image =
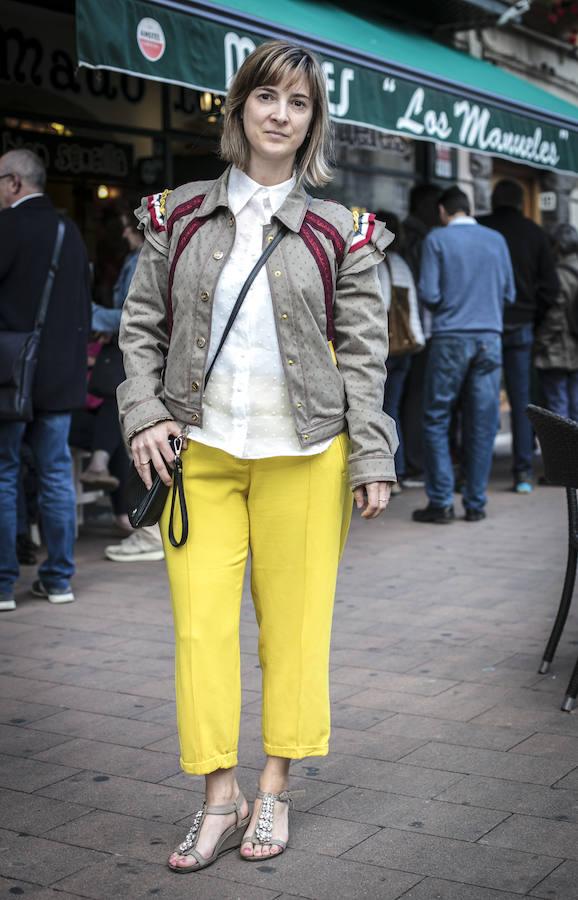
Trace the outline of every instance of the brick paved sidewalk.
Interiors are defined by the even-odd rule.
[[[530,497],[515,497],[500,480],[494,483],[488,521],[439,527],[411,525],[408,512],[424,500],[419,490],[394,500],[388,517],[372,524],[355,520],[339,581],[334,634],[332,756],[293,764],[293,786],[307,788],[294,814],[290,850],[277,860],[249,865],[231,854],[204,873],[181,878],[164,869],[165,857],[181,838],[200,799],[201,781],[178,773],[173,701],[171,620],[162,564],[121,565],[102,560],[102,547],[111,539],[94,533],[79,540],[78,603],[60,609],[20,594],[17,611],[0,618],[0,897],[52,898],[191,898],[219,900],[288,900],[293,896],[319,900],[510,900],[522,896],[575,900],[578,896],[578,717],[558,711],[578,645],[575,618],[569,624],[552,677],[535,674],[560,591],[565,551],[564,495],[559,489],[540,488]],[[247,600],[243,614],[244,698],[240,782],[252,798],[262,757],[259,736],[259,676],[252,608]]]

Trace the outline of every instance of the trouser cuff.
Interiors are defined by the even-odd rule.
[[[185,761],[181,756],[180,762],[181,768],[186,774],[195,775],[203,775],[211,773],[221,768],[225,769],[235,767],[238,762],[236,750],[232,752],[220,755],[204,760],[196,762]]]

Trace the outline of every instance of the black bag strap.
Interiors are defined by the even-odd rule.
[[[182,470],[182,461],[179,454],[175,459],[173,471],[173,487],[169,520],[168,535],[171,545],[175,548],[181,547],[187,540],[189,528],[185,494],[184,490]],[[179,505],[181,513],[181,534],[179,540],[176,539],[174,531],[174,512],[177,495],[179,500]]]
[[[280,229],[275,237],[264,250],[245,281],[231,312],[222,335],[220,342],[205,377],[204,386],[206,388],[208,382],[216,361],[246,296],[257,275],[262,267],[282,240],[288,229],[286,225],[281,225]]]
[[[61,216],[58,216],[58,223],[57,232],[50,265],[46,278],[35,322],[34,331],[40,331],[45,322],[49,302],[53,287],[55,276],[58,269],[65,231],[65,223]]]

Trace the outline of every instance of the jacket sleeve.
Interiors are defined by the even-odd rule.
[[[163,403],[163,373],[169,342],[169,334],[166,309],[168,286],[168,243],[164,224],[157,214],[152,218],[150,198],[145,198],[135,214],[139,220],[138,228],[144,231],[145,240],[122,312],[119,336],[119,344],[123,354],[126,379],[116,391],[122,428],[127,442],[138,432],[163,420],[170,420],[172,416]]]
[[[419,299],[426,307],[430,308],[434,307],[440,303],[442,297],[441,290],[441,260],[435,237],[435,233],[430,233],[423,241],[422,248],[420,274],[418,289]]]
[[[377,266],[383,260],[385,247],[393,240],[393,236],[382,223],[374,221],[372,216],[365,217],[359,228],[351,233],[346,243],[345,254],[338,271],[334,309],[335,349],[339,368],[344,381],[347,405],[346,416],[351,446],[349,461],[350,484],[353,489],[367,483],[379,481],[395,481],[394,454],[398,444],[395,422],[383,412],[383,404],[388,344],[387,318],[378,277]]]
[[[559,289],[559,281],[555,263],[550,247],[548,237],[543,233],[538,259],[538,266],[536,292],[536,306],[538,319],[542,316],[548,307],[556,301]]]

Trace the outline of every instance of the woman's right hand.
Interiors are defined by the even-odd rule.
[[[135,466],[148,491],[152,485],[151,471],[149,463],[152,462],[156,471],[167,486],[171,486],[172,478],[171,472],[167,468],[164,460],[170,463],[174,460],[174,453],[169,442],[169,438],[179,436],[183,430],[177,422],[172,421],[163,421],[136,434],[131,441],[131,451]]]

